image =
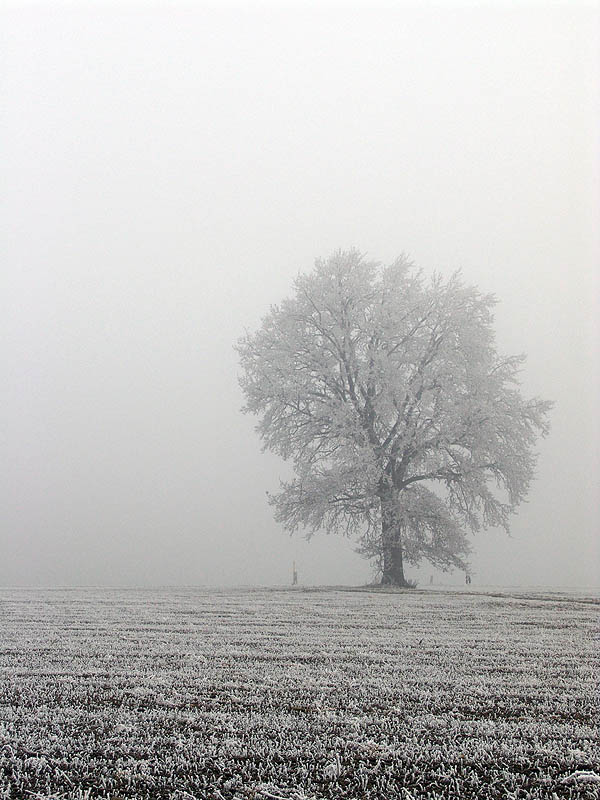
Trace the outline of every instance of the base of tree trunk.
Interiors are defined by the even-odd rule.
[[[400,576],[396,577],[387,575],[383,575],[380,585],[384,586],[388,586],[404,588],[412,588],[410,584],[403,576],[401,578]]]

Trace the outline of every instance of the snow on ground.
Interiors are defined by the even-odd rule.
[[[596,639],[600,602],[596,596],[541,592],[387,592],[342,590],[56,590],[0,589],[0,798],[228,798],[290,798],[597,798],[600,762],[596,687],[600,657]]]

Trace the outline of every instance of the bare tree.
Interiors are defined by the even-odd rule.
[[[527,494],[536,460],[533,448],[538,434],[547,434],[548,401],[522,398],[516,377],[524,356],[498,357],[492,329],[494,298],[464,284],[458,272],[447,280],[436,274],[428,280],[403,257],[384,269],[352,250],[317,261],[313,273],[297,277],[294,296],[271,308],[257,332],[245,335],[237,344],[243,370],[241,384],[246,400],[245,411],[259,415],[258,431],[265,448],[293,461],[296,479],[282,483],[278,494],[270,497],[277,520],[289,530],[340,532],[358,539],[360,552],[379,561],[383,583],[405,586],[404,562],[415,564],[424,558],[441,569],[468,569],[467,559],[470,548],[466,532],[489,526],[509,527],[509,517]]]

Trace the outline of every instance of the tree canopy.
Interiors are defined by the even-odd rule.
[[[259,416],[257,429],[265,448],[293,462],[295,477],[270,498],[277,520],[290,532],[302,527],[309,535],[321,529],[354,537],[364,555],[378,560],[383,582],[405,585],[403,562],[416,564],[424,558],[441,569],[468,568],[469,541],[466,533],[490,526],[508,527],[511,515],[526,496],[534,473],[536,438],[547,433],[550,403],[537,398],[523,399],[517,378],[524,356],[499,357],[495,347],[492,310],[496,299],[464,283],[460,274],[427,277],[403,256],[386,268],[365,259],[357,250],[336,252],[327,260],[318,260],[312,273],[296,278],[293,296],[272,307],[255,333],[247,333],[237,344],[243,372],[240,382],[246,399],[244,410]]]

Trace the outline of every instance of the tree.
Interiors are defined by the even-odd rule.
[[[259,415],[257,430],[265,448],[293,461],[295,479],[281,483],[280,492],[270,498],[277,520],[292,533],[302,526],[310,535],[320,529],[358,537],[359,551],[379,562],[383,583],[405,586],[404,563],[416,564],[423,558],[442,569],[467,569],[470,547],[466,531],[501,525],[508,531],[510,516],[526,496],[537,460],[533,448],[538,435],[548,433],[547,415],[552,403],[520,396],[517,375],[524,356],[498,357],[492,327],[495,299],[464,283],[459,272],[446,279],[435,273],[429,280],[403,257],[383,269],[353,249],[316,262],[314,272],[296,278],[294,296],[271,308],[256,333],[247,333],[237,344],[243,372],[240,382],[246,399],[245,411]]]

